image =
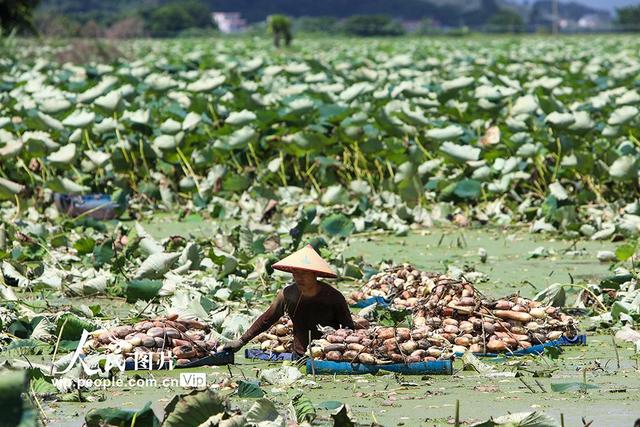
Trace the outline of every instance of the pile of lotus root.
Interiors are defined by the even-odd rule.
[[[287,316],[283,316],[279,321],[268,330],[255,337],[253,341],[260,344],[261,350],[279,353],[291,352],[293,344],[293,324],[291,319]]]
[[[97,351],[104,351],[115,354],[122,354],[126,361],[134,361],[137,353],[144,354],[144,359],[151,360],[154,365],[162,361],[166,362],[170,359],[175,360],[176,366],[181,366],[206,356],[215,351],[218,346],[218,342],[207,337],[208,327],[204,324],[195,320],[178,319],[177,314],[166,317],[160,317],[153,320],[141,321],[133,325],[118,326],[110,330],[100,330],[92,332],[92,339],[88,340],[83,348],[85,354]]]
[[[409,265],[405,264],[397,267],[392,267],[372,276],[369,280],[360,290],[354,291],[348,301],[349,304],[353,304],[361,300],[373,297],[382,297],[391,302],[393,308],[410,308],[415,307],[421,297],[427,294],[434,281],[440,276],[437,274],[418,270]]]
[[[451,349],[444,347],[440,339],[435,337],[424,328],[411,329],[402,327],[395,328],[389,327],[375,327],[361,330],[340,329],[336,330],[327,327],[322,339],[314,341],[311,350],[314,358],[332,361],[343,361],[353,363],[373,364],[410,363],[431,361],[452,356]]]
[[[520,297],[516,295],[494,301],[483,298],[473,286],[464,280],[455,280],[445,276],[441,276],[436,279],[428,294],[420,298],[413,311],[413,321],[416,328],[443,339],[443,342],[479,353],[491,353],[515,351],[558,339],[563,335],[570,338],[577,336],[577,323],[572,317],[560,312],[556,307],[545,307],[539,302]]]
[[[293,347],[293,325],[291,319],[285,315],[274,325],[268,330],[255,337],[253,341],[260,344],[260,350],[279,353],[291,352]],[[369,321],[360,316],[352,314],[352,319],[356,328],[358,329],[369,328]]]
[[[469,350],[475,353],[494,353],[515,351],[558,339],[562,336],[573,337],[577,334],[577,325],[574,319],[553,307],[543,307],[541,303],[523,298],[516,295],[495,301],[483,297],[474,286],[463,279],[455,279],[445,275],[422,272],[406,264],[375,275],[363,286],[362,290],[353,293],[352,299],[357,300],[374,296],[382,296],[392,301],[395,308],[411,308],[413,329],[397,328],[394,335],[392,328],[374,328],[367,330],[327,330],[322,340],[317,340],[312,351],[316,357],[327,360],[372,363],[414,362],[433,360]]]

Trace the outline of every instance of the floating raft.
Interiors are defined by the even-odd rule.
[[[351,375],[374,374],[380,371],[399,373],[409,375],[451,375],[453,372],[453,365],[451,360],[440,360],[436,361],[412,363],[408,364],[398,363],[383,365],[370,365],[357,363],[329,361],[323,360],[314,360],[312,365],[311,360],[307,360],[306,365],[306,373],[309,374],[315,373],[321,375]]]
[[[234,364],[235,360],[234,353],[224,351],[222,352],[218,352],[193,361],[187,364],[179,366],[173,365],[173,369],[179,369],[206,366],[219,366],[231,364]],[[135,361],[129,361],[125,363],[125,370],[135,370]],[[169,364],[167,361],[163,366],[154,367],[150,370],[165,370],[169,369]],[[138,368],[138,370],[149,370],[148,368],[144,369]]]
[[[486,357],[507,357],[533,355],[541,355],[546,347],[577,346],[582,346],[586,345],[586,335],[579,335],[573,338],[561,337],[560,339],[533,346],[527,349],[523,349],[512,352],[502,353],[474,353],[475,356]],[[248,359],[277,362],[282,361],[295,361],[299,357],[292,353],[278,353],[256,349],[245,349],[245,357]],[[406,371],[407,364],[379,365],[372,365],[352,364],[348,362],[342,362],[322,361],[318,360],[314,361],[316,368],[316,373],[321,373],[318,368],[319,364],[325,365],[328,364],[345,364],[351,366],[357,366],[355,374],[360,373],[374,373],[381,369],[396,372],[407,373],[399,370],[394,371],[395,367],[399,366]],[[421,365],[440,362],[440,360],[435,362],[423,362],[410,365]],[[462,357],[463,353],[456,353],[455,357]],[[307,365],[307,371],[310,372],[310,365]],[[375,368],[372,372],[371,368]]]
[[[374,374],[381,370],[391,372],[419,375],[419,374],[448,375],[452,375],[452,360],[446,360],[405,364],[399,363],[383,365],[369,365],[358,363],[326,361],[324,360],[314,360],[312,369],[311,360],[307,360],[306,365],[306,370],[307,374],[312,374],[314,369],[316,374],[324,375],[343,374]],[[293,361],[299,357],[292,353],[282,353],[266,352],[259,349],[245,349],[245,356],[246,358],[268,361]]]
[[[546,347],[576,346],[582,346],[586,345],[586,335],[579,335],[573,338],[568,338],[563,336],[557,340],[547,342],[543,344],[538,344],[526,349],[522,349],[511,352],[501,353],[474,353],[475,356],[486,357],[510,357],[517,356],[538,355],[543,354]],[[455,353],[455,357],[461,357],[464,353]]]
[[[270,351],[264,351],[260,349],[254,348],[245,349],[245,358],[249,359],[267,361],[293,361],[299,357],[293,353],[287,352],[282,353],[278,353]]]

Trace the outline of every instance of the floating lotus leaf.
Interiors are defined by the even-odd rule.
[[[456,196],[462,199],[469,199],[473,200],[478,199],[481,194],[481,186],[480,182],[472,179],[465,179],[455,184],[453,192]]]

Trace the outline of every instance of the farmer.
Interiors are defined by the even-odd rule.
[[[261,333],[267,330],[286,314],[292,319],[294,340],[293,345],[293,351],[298,355],[302,355],[306,352],[309,341],[309,332],[312,340],[322,337],[317,326],[329,326],[337,329],[341,327],[354,328],[350,312],[344,296],[336,289],[330,285],[317,280],[318,277],[333,278],[337,277],[327,262],[322,259],[312,246],[308,245],[304,248],[279,261],[271,266],[275,269],[289,272],[293,274],[294,283],[288,285],[280,291],[270,306],[239,339],[231,341],[224,346],[225,350],[236,352],[247,343]]]

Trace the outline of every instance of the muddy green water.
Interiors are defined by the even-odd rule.
[[[622,367],[618,368],[610,336],[589,337],[589,345],[585,347],[567,348],[558,362],[548,362],[559,369],[549,378],[537,378],[539,386],[529,374],[523,378],[535,392],[530,391],[518,378],[493,379],[483,377],[474,372],[460,371],[451,376],[413,377],[396,378],[392,375],[376,376],[320,376],[316,378],[318,388],[304,387],[304,391],[316,405],[335,400],[349,404],[357,420],[368,425],[374,421],[386,426],[449,425],[454,414],[456,400],[460,401],[460,416],[466,423],[512,412],[543,410],[558,420],[563,413],[566,427],[582,425],[581,417],[594,421],[594,426],[631,426],[639,415],[640,382],[630,348],[618,348]],[[175,393],[184,392],[180,387],[157,387],[146,385],[110,389],[92,394],[106,400],[92,403],[49,403],[47,411],[51,425],[66,426],[80,426],[84,415],[89,408],[114,406],[135,409],[150,400],[157,414],[161,416],[164,407]],[[205,372],[210,385],[219,383],[231,373],[237,379],[256,378],[258,370],[278,365],[250,361],[239,357],[236,365],[229,370],[225,367],[196,368],[179,372]],[[582,382],[585,367],[587,371],[587,382],[601,387],[585,394],[579,392],[561,393],[551,392],[550,383]],[[291,390],[266,385],[267,397],[278,403],[281,408],[286,408]],[[160,384],[164,378],[177,377],[178,371],[148,374],[142,373],[141,378],[154,378]],[[231,394],[231,405],[246,410],[252,405],[252,399],[241,399]],[[545,366],[538,358],[517,359],[531,368],[541,369]],[[319,410],[319,424],[329,424],[329,410]],[[455,367],[460,370],[461,364],[456,361]],[[133,374],[127,373],[126,378],[133,378]],[[229,390],[223,390],[222,394],[230,394]]]
[[[619,349],[619,368],[611,337],[606,335],[588,335],[588,346],[567,348],[558,361],[548,361],[551,367],[557,368],[551,378],[534,378],[527,372],[523,378],[535,393],[530,390],[517,378],[486,378],[474,372],[460,371],[460,362],[456,362],[456,373],[452,376],[410,377],[378,376],[316,377],[317,387],[305,386],[304,391],[317,406],[326,401],[340,401],[350,405],[357,421],[367,425],[375,421],[386,426],[438,426],[452,424],[456,400],[460,400],[460,416],[465,422],[478,421],[512,412],[543,410],[559,421],[562,412],[566,426],[583,426],[581,419],[594,420],[593,426],[632,426],[635,419],[640,417],[640,375],[630,346],[622,345]],[[421,268],[445,272],[447,264],[472,265],[491,279],[478,285],[483,292],[495,296],[516,292],[529,297],[553,282],[588,281],[608,274],[608,264],[600,264],[595,257],[598,250],[615,250],[615,244],[608,242],[568,241],[533,235],[523,230],[429,230],[412,233],[405,237],[374,235],[352,238],[346,255],[360,255],[372,263],[387,260],[412,263]],[[80,426],[89,408],[112,406],[135,409],[150,400],[158,416],[173,395],[185,390],[179,387],[127,387],[111,388],[91,395],[102,401],[81,403],[50,402],[45,405],[52,426]],[[219,383],[231,374],[236,378],[255,378],[259,370],[277,365],[250,361],[238,356],[236,366],[196,368],[190,372],[206,372],[209,384]],[[198,221],[187,223],[158,221],[145,226],[157,239],[176,234],[207,235],[211,228],[209,223]],[[585,368],[587,382],[600,387],[587,393],[559,393],[551,391],[551,383],[582,382]],[[292,390],[265,385],[267,397],[277,402],[280,409],[285,410]],[[502,370],[507,364],[522,363],[530,370],[548,367],[540,358],[521,358],[495,364]],[[232,407],[248,409],[253,401],[230,395]],[[531,258],[528,254],[541,245],[553,254],[544,258]],[[330,425],[329,410],[319,410],[318,424]],[[482,246],[489,254],[487,263],[481,263],[477,252]],[[179,374],[175,372],[152,373],[157,380]],[[115,313],[123,308],[118,303],[111,308]],[[108,300],[104,300],[105,309],[110,310]]]

